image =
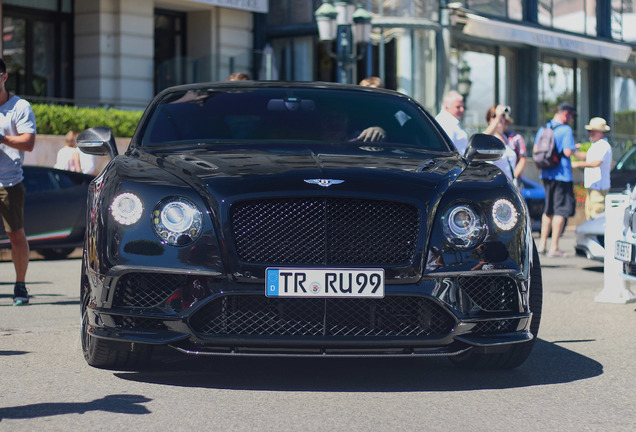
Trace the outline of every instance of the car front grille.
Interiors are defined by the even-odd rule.
[[[141,273],[129,273],[122,276],[117,283],[117,289],[113,301],[113,307],[152,307],[159,306],[169,298],[179,287],[183,287],[187,281],[187,276],[179,274]]]
[[[334,266],[357,265],[373,266],[390,265],[407,265],[413,260],[419,232],[420,218],[418,208],[408,204],[390,201],[334,198],[291,198],[244,201],[234,204],[231,209],[231,219],[238,259],[246,263],[280,265],[329,265]]]
[[[114,322],[117,327],[141,330],[163,330],[168,329],[163,322],[157,319],[145,318],[140,317],[122,316],[113,316]]]
[[[459,285],[469,298],[482,310],[486,312],[492,312],[515,311],[519,310],[518,301],[518,292],[517,285],[514,279],[506,276],[471,276],[469,277],[460,277],[458,280]]]
[[[435,338],[443,336],[451,332],[454,324],[454,318],[431,300],[414,296],[389,296],[382,299],[320,299],[268,298],[262,295],[230,295],[218,298],[208,304],[190,318],[190,323],[194,331],[205,336],[263,336],[294,337],[306,336],[349,337],[402,337]]]
[[[623,273],[630,276],[636,276],[636,263],[630,263],[624,262],[623,265]]]
[[[475,324],[477,325],[473,328],[472,332],[479,335],[489,335],[505,333],[514,332],[517,328],[519,321],[518,319],[509,319],[505,320],[486,321]]]

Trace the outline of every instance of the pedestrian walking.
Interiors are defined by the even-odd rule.
[[[28,102],[15,95],[11,95],[5,87],[8,76],[5,62],[0,58],[0,214],[11,245],[11,255],[16,275],[16,281],[14,287],[14,305],[29,304],[29,295],[25,284],[25,280],[29,259],[29,246],[23,226],[23,219],[25,192],[22,168],[25,151],[32,151],[35,143],[36,129],[35,115]]]
[[[600,213],[605,212],[605,197],[609,191],[610,187],[610,175],[612,160],[612,148],[605,138],[605,134],[611,129],[607,124],[605,119],[598,117],[593,117],[585,127],[589,134],[592,144],[587,152],[577,151],[575,155],[581,161],[576,161],[572,162],[573,168],[584,168],[584,186],[586,189],[585,212],[586,219],[596,218]],[[580,148],[580,144],[577,144],[577,148]]]
[[[512,120],[510,116],[511,109],[509,106],[497,105],[493,105],[488,110],[486,114],[486,122],[489,124],[483,133],[495,136],[504,144],[505,148],[504,156],[500,160],[491,162],[497,166],[520,188],[519,178],[525,166],[525,144],[521,136],[512,132],[508,131],[508,127]]]
[[[56,161],[53,168],[64,170],[78,172],[82,172],[79,154],[80,152],[76,145],[76,140],[78,133],[70,130],[65,137],[65,146],[63,147],[57,152]]]
[[[448,92],[445,96],[442,103],[442,109],[435,118],[454,144],[461,155],[464,155],[468,142],[468,136],[461,126],[460,122],[463,117],[465,108],[463,95],[454,90]]]
[[[509,129],[514,120],[509,113],[506,112],[504,126],[504,136],[505,136],[509,147],[512,149],[516,156],[513,165],[513,175],[516,186],[521,189],[523,187],[522,176],[524,170],[527,163],[526,148],[525,140],[522,135]]]
[[[573,189],[572,167],[570,158],[576,150],[572,129],[569,125],[576,117],[576,110],[574,106],[566,101],[559,105],[557,112],[549,122],[536,133],[535,144],[544,139],[545,129],[550,129],[549,134],[553,138],[556,150],[556,166],[542,169],[540,176],[544,184],[546,196],[542,219],[540,240],[538,248],[540,253],[546,253],[546,246],[548,238],[551,233],[551,243],[547,254],[551,257],[565,257],[565,253],[559,249],[559,241],[568,218],[574,215],[575,209],[575,199]]]

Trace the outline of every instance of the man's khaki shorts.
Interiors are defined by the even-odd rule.
[[[23,183],[20,183],[16,185],[7,187],[0,187],[0,215],[2,218],[4,226],[6,232],[13,232],[23,228],[24,201],[25,199],[25,189]]]
[[[605,211],[605,196],[608,194],[609,190],[600,191],[598,190],[588,189],[587,192],[585,204],[585,213],[586,219],[594,218],[601,213]]]

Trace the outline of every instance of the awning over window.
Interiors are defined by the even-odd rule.
[[[243,10],[247,11],[264,13],[268,12],[268,0],[188,0],[191,2],[211,5]]]
[[[554,31],[520,25],[486,18],[471,14],[466,14],[467,21],[463,29],[464,34],[485,39],[518,43],[543,48],[549,48],[562,51],[566,51],[595,58],[603,58],[619,62],[627,62],[632,50],[631,46],[626,44],[610,42],[562,33]]]

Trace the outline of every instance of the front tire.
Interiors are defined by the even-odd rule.
[[[85,261],[83,261],[82,268],[80,302],[81,300],[81,341],[83,354],[86,361],[89,365],[97,368],[127,370],[137,370],[149,366],[153,346],[145,344],[137,344],[107,340],[94,337],[91,333],[92,329],[89,318],[90,310],[89,306],[90,298],[90,290],[86,270]]]
[[[461,368],[478,370],[489,369],[511,369],[520,366],[529,356],[535,344],[540,326],[543,294],[541,268],[539,256],[536,246],[533,242],[533,264],[530,273],[530,293],[529,304],[532,314],[532,320],[530,326],[530,330],[533,336],[532,340],[525,342],[510,345],[504,351],[491,353],[483,353],[477,352],[473,349],[463,354],[449,358],[452,363]]]

